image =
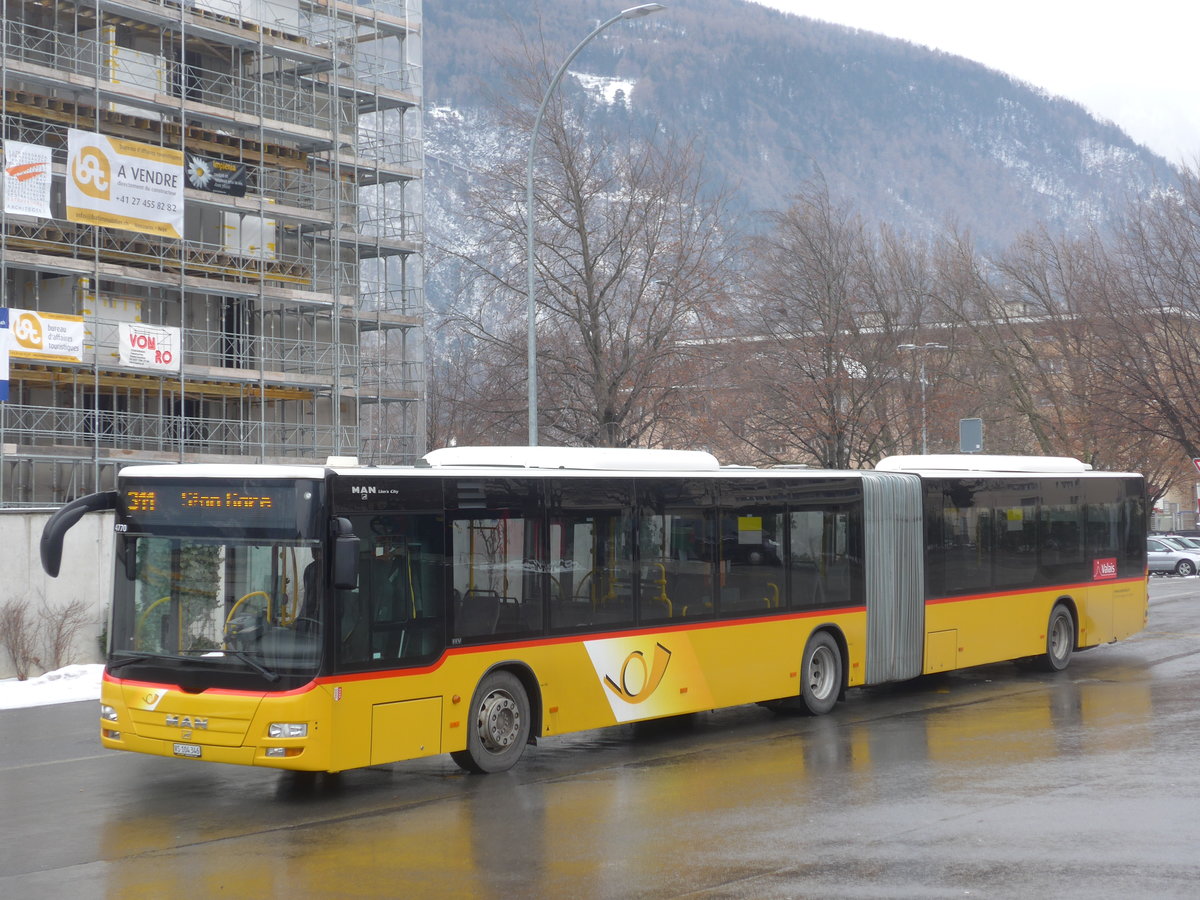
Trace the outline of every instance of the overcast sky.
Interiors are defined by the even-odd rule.
[[[1195,167],[1200,156],[1200,8],[1196,0],[1010,0],[1004,3],[983,3],[972,0],[753,0],[773,8],[892,36],[960,55],[1081,103],[1099,118],[1113,121],[1134,139],[1176,163]]]

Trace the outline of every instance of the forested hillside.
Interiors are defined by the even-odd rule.
[[[958,57],[881,36],[780,13],[740,0],[677,0],[657,15],[612,26],[574,62],[561,90],[578,95],[592,90],[594,117],[628,117],[648,130],[697,137],[711,175],[737,186],[736,205],[745,211],[781,208],[814,174],[868,217],[923,236],[942,231],[949,222],[968,229],[983,247],[999,247],[1037,223],[1069,233],[1104,221],[1125,199],[1174,174],[1166,162],[1131,140],[1114,125],[1097,121],[1080,106]],[[449,160],[471,169],[488,169],[495,161],[485,157],[493,142],[462,129],[486,130],[495,98],[504,95],[513,51],[523,41],[545,46],[546,67],[552,70],[590,29],[616,12],[620,5],[596,0],[426,0],[425,95],[428,107],[452,110],[462,116],[430,118],[428,130],[430,204],[435,208],[446,202],[461,171],[438,163]],[[603,82],[578,76],[618,79],[619,92],[602,95]]]

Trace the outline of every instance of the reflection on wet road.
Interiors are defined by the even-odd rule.
[[[0,844],[0,897],[125,897],[214,896],[274,897],[678,897],[1194,896],[1200,877],[1200,708],[1200,579],[1155,579],[1149,630],[1131,641],[1077,655],[1067,672],[1052,675],[1001,665],[852,694],[831,716],[817,719],[778,717],[751,706],[648,726],[628,726],[545,741],[508,774],[464,776],[446,757],[315,778],[98,751],[93,704],[0,712],[0,786],[5,814]]]

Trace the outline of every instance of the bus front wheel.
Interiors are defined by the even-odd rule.
[[[836,641],[826,632],[818,632],[810,637],[805,649],[801,669],[801,699],[804,710],[811,715],[822,715],[831,711],[836,703],[842,687],[842,656]]]
[[[1046,644],[1046,654],[1040,658],[1041,667],[1047,671],[1055,672],[1064,670],[1069,664],[1074,647],[1075,634],[1073,617],[1069,609],[1064,604],[1057,604],[1052,610],[1047,627]]]
[[[469,712],[466,750],[451,752],[452,759],[464,770],[477,773],[492,773],[504,771],[512,767],[519,759],[529,738],[531,718],[529,700],[520,680],[510,672],[498,671],[488,675],[476,689]]]

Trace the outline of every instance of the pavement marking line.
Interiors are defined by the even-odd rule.
[[[0,773],[43,767],[61,764],[74,763],[106,758],[121,758],[110,752],[106,752],[89,756],[47,761],[37,762],[8,766],[0,768]]]

